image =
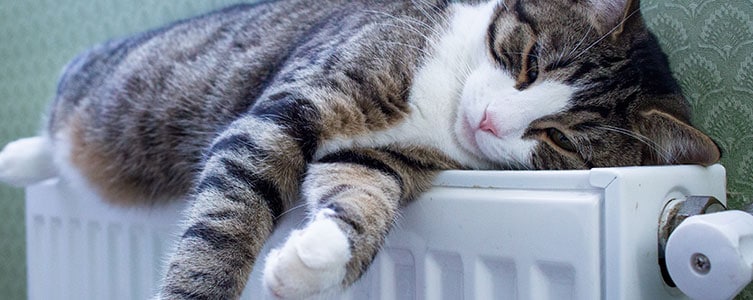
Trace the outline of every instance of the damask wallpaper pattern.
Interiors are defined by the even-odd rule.
[[[753,202],[753,0],[643,0],[642,5],[646,21],[660,39],[663,48],[668,54],[673,70],[694,110],[693,122],[716,141],[723,150],[722,164],[727,168],[729,206],[738,209],[747,209],[750,213]],[[747,287],[736,299],[753,299],[753,285]]]
[[[643,0],[645,18],[662,42],[663,48],[668,52],[672,66],[695,110],[694,123],[711,135],[724,150],[723,163],[728,171],[730,203],[733,208],[741,208],[753,203],[753,0]],[[127,1],[107,0],[30,0],[22,1],[0,0],[0,145],[17,138],[34,134],[39,124],[39,117],[54,90],[56,79],[62,66],[74,55],[92,44],[114,37],[156,26],[165,22],[225,5],[237,0],[219,0],[203,1],[181,0],[168,1],[150,0]],[[0,297],[4,299],[25,299],[25,254],[22,191],[0,186]],[[753,299],[753,288],[749,288],[738,299]]]
[[[724,151],[722,163],[727,168],[730,205],[740,209],[753,201],[753,127],[753,1],[708,0],[704,1],[672,1],[650,0],[643,3],[645,18],[660,40],[671,61],[672,67],[694,109],[693,123],[712,136]]]

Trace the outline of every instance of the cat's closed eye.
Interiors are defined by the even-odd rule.
[[[538,52],[539,47],[537,41],[533,38],[527,47],[526,46],[526,50],[523,54],[523,63],[516,84],[515,88],[519,90],[524,90],[534,83],[538,79],[539,75],[538,57],[539,51]]]
[[[537,55],[530,53],[529,53],[527,58],[528,60],[527,69],[526,71],[528,75],[527,78],[528,79],[527,86],[529,86],[535,82],[538,78],[539,77],[538,64],[538,60]]]
[[[573,142],[561,131],[555,128],[548,128],[545,132],[549,140],[556,146],[566,151],[571,152],[576,152],[576,148]]]

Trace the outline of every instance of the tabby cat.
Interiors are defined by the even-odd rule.
[[[76,185],[96,190],[102,197],[118,205],[153,205],[177,198],[190,198],[190,207],[185,213],[184,231],[169,261],[158,297],[165,299],[237,299],[261,248],[280,215],[303,201],[311,214],[307,224],[291,234],[285,243],[263,259],[265,291],[278,298],[300,298],[345,287],[356,281],[368,267],[393,224],[398,210],[426,190],[438,172],[450,169],[583,169],[608,166],[683,164],[714,164],[721,155],[713,140],[689,125],[689,107],[655,38],[646,28],[636,0],[503,0],[464,2],[417,0],[387,1],[365,0],[288,0],[238,5],[122,39],[111,40],[80,55],[66,67],[50,110],[44,135],[9,143],[0,155],[0,180],[21,186],[59,175]]]

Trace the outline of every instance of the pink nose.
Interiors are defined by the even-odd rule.
[[[497,129],[493,123],[489,114],[488,111],[485,111],[482,119],[479,125],[479,129],[492,133],[494,135],[499,137],[499,134]]]

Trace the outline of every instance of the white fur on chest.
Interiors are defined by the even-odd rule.
[[[484,57],[478,53],[484,53],[486,31],[494,10],[496,0],[483,5],[475,6],[454,4],[448,25],[430,47],[431,54],[416,73],[409,101],[412,114],[397,126],[386,130],[375,132],[369,135],[345,139],[335,139],[327,141],[318,149],[317,158],[350,147],[377,147],[395,144],[400,145],[415,145],[432,147],[438,149],[465,166],[476,169],[489,169],[495,165],[491,162],[469,152],[460,144],[453,128],[457,115],[458,102],[466,79],[471,71]]]

